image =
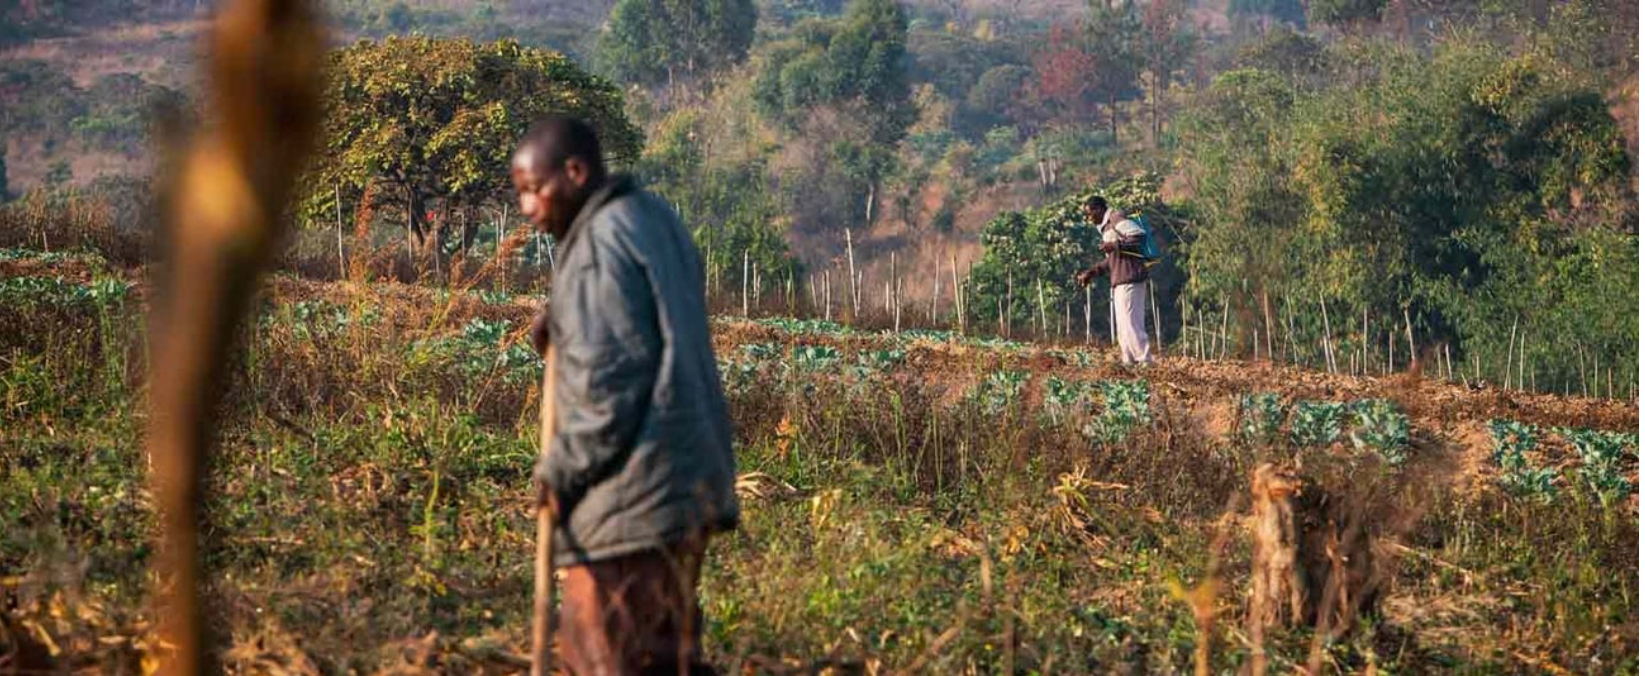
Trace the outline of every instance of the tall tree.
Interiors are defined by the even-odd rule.
[[[1140,94],[1139,82],[1144,63],[1142,52],[1142,25],[1134,0],[1126,0],[1116,5],[1104,0],[1093,0],[1085,26],[1086,51],[1095,61],[1093,76],[1094,95],[1106,105],[1109,116],[1110,133],[1117,141],[1120,101],[1133,99]]]
[[[1186,0],[1154,0],[1147,7],[1142,16],[1142,57],[1149,80],[1150,139],[1156,146],[1163,129],[1161,98],[1167,93],[1178,72],[1184,67],[1196,47],[1197,36],[1184,26],[1188,5]]]
[[[806,22],[796,27],[794,38],[771,44],[761,56],[753,94],[761,111],[795,129],[816,122],[822,109],[833,111],[820,116],[831,121],[842,120],[863,131],[853,139],[832,142],[826,152],[831,161],[839,162],[864,193],[866,219],[871,221],[878,183],[896,166],[891,151],[902,138],[918,114],[910,98],[906,44],[908,27],[907,14],[896,0],[852,0],[838,20]]]
[[[758,16],[753,0],[619,0],[599,40],[596,60],[617,79],[647,85],[668,84],[671,88],[680,80],[689,81],[744,61],[753,38]]]
[[[390,38],[380,42],[362,41],[329,55],[324,136],[327,150],[305,178],[305,212],[317,218],[328,217],[338,206],[334,200],[356,201],[369,192],[378,208],[386,207],[402,216],[410,248],[431,256],[443,250],[447,224],[460,224],[465,246],[479,221],[470,211],[507,195],[506,163],[516,141],[534,119],[555,112],[586,118],[600,133],[604,149],[614,162],[628,162],[638,157],[642,135],[625,116],[621,94],[611,83],[586,71],[562,55],[505,41],[485,44],[423,37]]]

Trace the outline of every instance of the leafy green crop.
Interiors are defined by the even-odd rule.
[[[1557,491],[1555,481],[1558,475],[1555,469],[1548,467],[1535,467],[1527,454],[1537,446],[1538,431],[1535,426],[1515,421],[1493,420],[1487,426],[1493,438],[1492,460],[1501,468],[1500,482],[1510,494],[1534,497],[1546,502],[1552,499]]]
[[[1348,407],[1352,423],[1350,438],[1355,448],[1361,451],[1370,450],[1376,452],[1390,465],[1399,466],[1407,460],[1409,443],[1409,420],[1392,402],[1382,399],[1358,400]]]
[[[1250,394],[1241,394],[1238,399],[1239,419],[1238,434],[1247,441],[1257,443],[1268,443],[1277,438],[1284,421],[1286,408],[1277,394],[1269,392]]]
[[[1609,504],[1617,499],[1633,493],[1637,487],[1622,473],[1622,462],[1631,447],[1637,448],[1637,439],[1634,435],[1595,430],[1562,428],[1557,431],[1576,449],[1583,463],[1577,474],[1586,487],[1604,503]]]
[[[978,404],[989,414],[997,414],[1005,412],[1015,406],[1020,400],[1029,375],[1027,371],[1004,370],[991,373],[980,382],[971,392],[969,396],[970,400]]]
[[[1043,406],[1052,423],[1057,424],[1073,416],[1089,403],[1090,386],[1074,381],[1067,381],[1055,376],[1047,376],[1044,386]]]
[[[799,371],[814,372],[828,369],[839,363],[842,355],[838,349],[828,346],[795,346],[792,355],[791,366]]]
[[[507,320],[492,321],[476,318],[465,325],[457,336],[418,341],[411,345],[413,352],[454,361],[462,372],[472,377],[483,377],[494,372],[500,372],[505,382],[518,384],[531,381],[537,377],[540,359],[523,341],[509,341],[513,323]]]
[[[1086,437],[1103,444],[1112,444],[1124,439],[1135,427],[1152,422],[1148,406],[1150,397],[1147,381],[1139,379],[1132,381],[1103,381],[1096,384],[1101,394],[1103,405],[1101,413],[1084,427]]]
[[[17,305],[54,305],[61,306],[88,305],[96,307],[108,307],[121,303],[129,296],[131,285],[121,280],[113,278],[98,278],[86,285],[55,278],[25,276],[0,279],[0,300]]]
[[[963,337],[955,331],[930,329],[909,329],[895,335],[897,340],[904,343],[921,340],[936,342],[959,342]]]
[[[1346,407],[1343,403],[1331,402],[1314,402],[1302,401],[1295,405],[1291,422],[1291,439],[1294,444],[1305,447],[1327,446],[1337,441],[1341,433],[1341,421]]]

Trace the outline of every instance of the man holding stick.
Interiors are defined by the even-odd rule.
[[[564,666],[573,674],[713,673],[702,661],[696,587],[708,536],[734,528],[738,520],[731,427],[710,341],[703,289],[703,263],[687,231],[667,204],[624,176],[608,176],[594,129],[580,120],[556,116],[531,128],[513,157],[511,172],[524,216],[559,243],[551,301],[532,325],[532,342],[550,361],[546,444],[535,471],[538,505],[555,515],[553,565],[565,569],[557,637]]]
[[[1141,253],[1147,231],[1118,210],[1111,208],[1102,196],[1092,195],[1084,203],[1084,215],[1089,222],[1097,225],[1102,235],[1101,251],[1105,253],[1105,258],[1092,267],[1076,274],[1076,282],[1088,286],[1098,275],[1106,273],[1109,277],[1117,336],[1121,351],[1121,361],[1125,364],[1150,364],[1152,360],[1145,318],[1147,299],[1148,262]]]

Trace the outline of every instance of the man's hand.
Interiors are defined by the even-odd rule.
[[[538,508],[547,507],[558,516],[559,513],[559,507],[557,503],[557,498],[553,492],[546,483],[537,478],[533,478],[533,484],[535,491],[533,506]]]
[[[1075,278],[1076,282],[1083,286],[1089,285],[1096,275],[1096,271],[1093,269],[1086,269],[1076,273]]]
[[[540,357],[545,356],[549,345],[549,329],[550,315],[546,305],[537,314],[534,318],[530,330],[530,338],[535,351]]]

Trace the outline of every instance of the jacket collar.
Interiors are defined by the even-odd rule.
[[[608,203],[633,191],[636,187],[635,181],[627,174],[617,174],[608,178],[587,200],[569,228],[563,242],[556,247],[556,254],[563,257],[573,243],[588,226],[598,211]]]

